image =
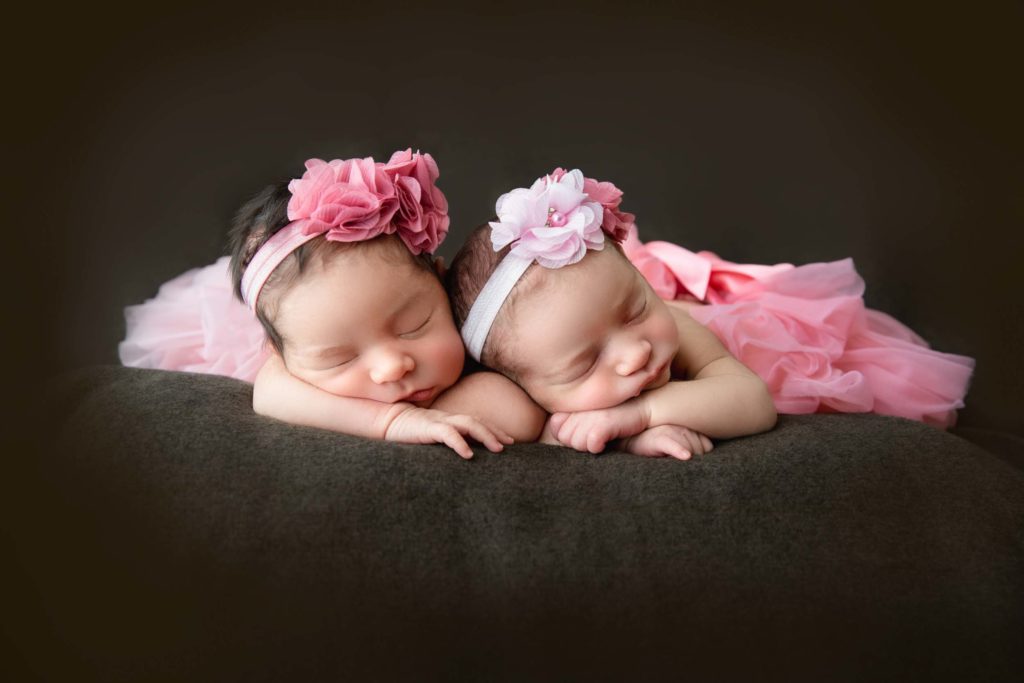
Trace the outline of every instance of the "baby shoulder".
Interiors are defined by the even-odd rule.
[[[519,385],[503,375],[492,371],[481,371],[463,377],[460,381],[472,395],[483,398],[489,402],[511,410],[534,412],[544,412]]]
[[[512,398],[516,396],[528,397],[522,388],[500,373],[484,370],[465,375],[459,379],[455,387],[474,396],[499,396]]]
[[[679,346],[673,365],[673,375],[689,379],[696,377],[701,371],[713,362],[722,358],[732,358],[730,352],[712,332],[692,318],[689,314],[689,307],[670,305],[668,307],[676,324]],[[674,304],[678,302],[666,302],[666,304]]]
[[[459,382],[441,397],[434,407],[452,412],[470,414],[503,429],[519,442],[536,440],[547,418],[546,412],[535,403],[523,389],[506,377],[493,371],[481,371],[462,377]]]

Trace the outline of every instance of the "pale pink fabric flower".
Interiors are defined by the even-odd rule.
[[[492,247],[497,251],[512,243],[511,255],[535,261],[544,267],[557,268],[575,263],[582,259],[588,249],[603,249],[604,235],[601,228],[602,208],[600,204],[588,201],[583,189],[584,178],[579,170],[563,173],[558,179],[547,176],[539,179],[529,188],[518,188],[499,197],[496,206],[498,221],[490,222]]]
[[[614,184],[589,178],[584,178],[583,191],[587,194],[588,198],[601,204],[603,209],[602,228],[615,241],[620,243],[625,240],[630,229],[635,229],[635,214],[621,211],[619,207],[623,193]],[[549,176],[556,180],[560,180],[566,173],[565,169],[558,167]]]

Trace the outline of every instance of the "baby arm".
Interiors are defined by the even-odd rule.
[[[472,451],[463,437],[468,435],[493,451],[502,451],[502,440],[511,441],[506,435],[485,425],[469,415],[454,415],[438,410],[419,408],[410,403],[402,402],[391,404],[365,399],[335,395],[311,385],[289,373],[279,355],[273,354],[262,367],[255,380],[253,392],[253,408],[256,413],[294,424],[322,428],[355,436],[409,443],[445,443],[464,458],[472,458]]]
[[[624,452],[649,457],[671,456],[677,459],[688,460],[694,454],[703,455],[713,451],[713,445],[708,437],[685,427],[674,425],[661,425],[645,429],[632,436],[620,439],[612,446]],[[538,441],[545,444],[563,445],[554,434],[552,421],[549,418]],[[589,449],[587,441],[591,434],[581,431],[580,440],[575,443],[570,440],[565,444],[584,451]],[[594,452],[602,451],[602,447],[594,447]],[[563,421],[559,419],[554,422],[560,425]],[[594,413],[599,413],[604,411],[590,411]],[[563,418],[569,414],[562,413]]]
[[[776,414],[772,400],[759,377],[742,374],[736,366],[744,367],[732,358],[724,358],[706,367],[700,375],[689,381],[675,381],[636,399],[648,425],[684,424],[688,427],[714,438],[731,438],[770,430],[776,423]]]
[[[508,434],[517,442],[530,442],[538,440],[548,415],[518,385],[502,375],[489,371],[480,371],[462,378],[435,400],[434,407],[448,412],[469,415]]]
[[[714,438],[731,438],[770,430],[775,426],[777,415],[772,398],[761,378],[733,357],[712,332],[691,318],[686,308],[669,305],[669,309],[675,320],[680,341],[679,350],[673,362],[673,375],[691,379],[671,382],[637,398],[648,416],[648,425],[680,424]]]
[[[610,440],[636,435],[647,429],[665,425],[683,426],[713,438],[729,438],[766,431],[774,427],[777,417],[772,399],[763,381],[755,374],[730,355],[714,334],[692,319],[683,308],[670,307],[679,329],[680,349],[673,363],[673,375],[692,378],[687,381],[673,381],[612,408],[568,414],[562,413],[551,416],[551,429],[558,441],[578,449],[600,452]]]

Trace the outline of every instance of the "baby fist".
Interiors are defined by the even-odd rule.
[[[614,440],[635,435],[646,429],[649,418],[644,405],[641,401],[635,399],[611,408],[570,413],[555,413],[550,417],[545,431],[550,433],[557,443],[585,452],[596,453],[603,451],[607,443]]]

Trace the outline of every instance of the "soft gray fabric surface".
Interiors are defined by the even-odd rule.
[[[849,680],[911,678],[1010,680],[1024,668],[1016,650],[1024,630],[1024,474],[962,438],[907,420],[869,415],[784,416],[771,433],[719,443],[712,454],[686,462],[609,453],[597,457],[530,443],[465,462],[443,447],[373,442],[254,416],[249,385],[226,378],[100,366],[62,377],[50,392],[55,433],[41,472],[53,496],[49,517],[53,542],[38,551],[41,594],[66,647],[62,661],[104,678],[306,680],[349,674],[435,678],[663,677],[684,674]]]

